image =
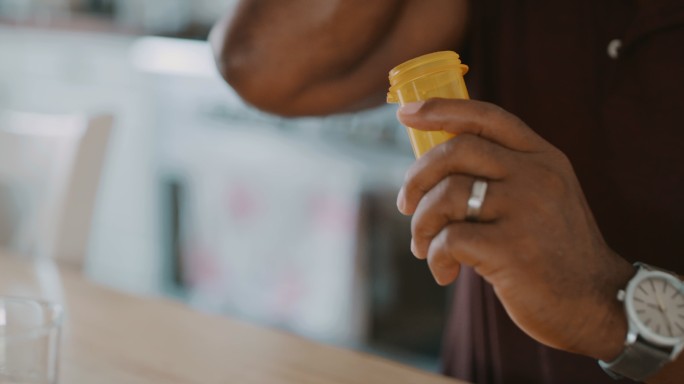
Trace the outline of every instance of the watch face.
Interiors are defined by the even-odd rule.
[[[650,277],[640,281],[634,288],[632,299],[632,304],[638,320],[645,327],[659,336],[667,338],[680,338],[684,337],[684,295],[681,290],[681,284],[677,285],[672,280],[660,277]]]

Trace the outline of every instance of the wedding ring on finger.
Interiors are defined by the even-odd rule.
[[[473,183],[470,196],[467,201],[467,205],[465,219],[468,222],[480,222],[480,215],[486,194],[488,186],[488,182],[482,179],[476,178]]]

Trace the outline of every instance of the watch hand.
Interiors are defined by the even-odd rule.
[[[671,322],[669,318],[666,313],[667,312],[662,312],[662,316],[663,315],[665,319],[665,323],[670,336],[673,336],[673,334]]]
[[[656,291],[655,290],[656,296],[656,300],[658,304],[659,309],[663,312],[666,312],[666,308],[659,293]]]
[[[670,330],[670,335],[673,336],[674,336],[673,329],[678,325],[671,317],[667,312],[664,312],[663,315],[665,318],[668,325],[668,329]],[[682,328],[680,327],[679,327],[680,329]]]

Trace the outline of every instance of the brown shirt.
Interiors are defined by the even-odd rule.
[[[566,153],[572,162],[607,243],[629,261],[642,261],[684,274],[684,0],[582,0],[570,1],[540,0],[473,0],[471,43],[463,58],[472,68],[467,78],[472,97],[497,103],[520,117],[545,138]],[[446,335],[444,360],[446,373],[477,383],[616,383],[601,371],[595,360],[554,350],[540,345],[518,330],[508,317],[487,283],[467,268],[457,282],[451,321]],[[607,48],[615,38],[613,56],[609,55]]]

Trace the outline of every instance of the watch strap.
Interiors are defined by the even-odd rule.
[[[671,360],[671,351],[664,350],[650,345],[643,339],[638,338],[636,342],[626,346],[622,353],[615,359],[610,362],[599,361],[599,365],[614,379],[619,379],[624,377],[638,381],[642,381],[656,373],[662,368],[662,366]]]

